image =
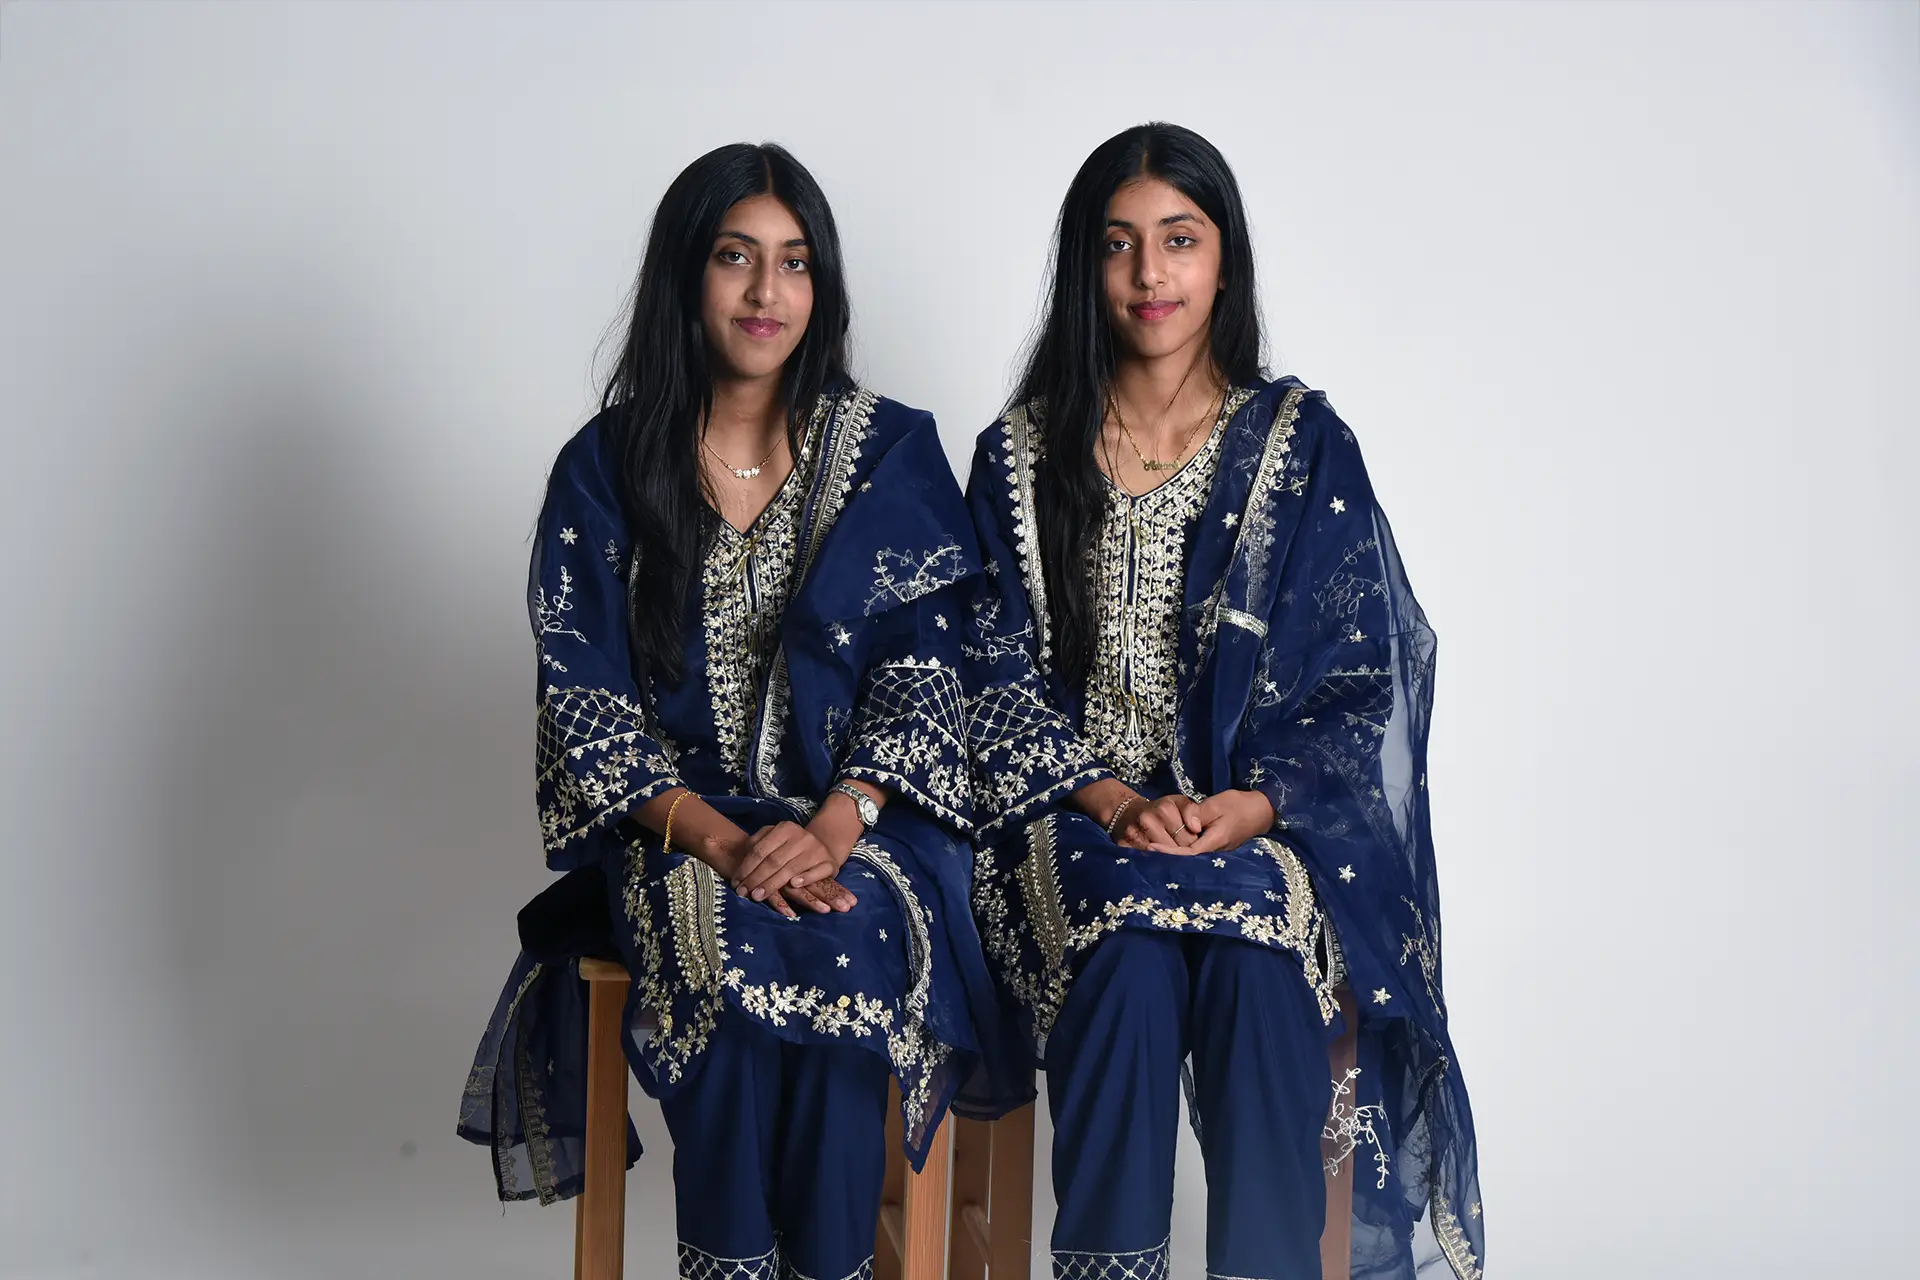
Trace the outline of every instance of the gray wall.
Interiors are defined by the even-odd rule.
[[[1913,1058],[1914,622],[1913,408],[1894,376],[1919,347],[1920,102],[1914,5],[1295,5],[1260,6],[5,5],[0,11],[0,510],[7,552],[0,940],[0,1275],[43,1277],[498,1277],[566,1274],[569,1213],[493,1206],[484,1155],[452,1139],[457,1087],[512,950],[511,912],[542,883],[529,777],[533,677],[521,595],[528,536],[551,454],[590,410],[592,358],[630,280],[653,202],[680,165],[722,140],[778,138],[820,174],[843,221],[869,382],[937,413],[956,462],[992,415],[1035,303],[1055,204],[1084,153],[1126,123],[1166,116],[1208,133],[1237,165],[1254,218],[1278,363],[1328,390],[1360,436],[1443,648],[1433,767],[1455,1032],[1477,1106],[1496,1277],[1887,1275],[1906,1172],[1901,1088]],[[634,1275],[664,1275],[670,1255],[664,1133],[639,1101],[652,1154],[631,1190]],[[1203,1183],[1182,1164],[1178,1275],[1199,1276]]]

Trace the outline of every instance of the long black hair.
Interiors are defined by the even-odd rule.
[[[676,678],[681,674],[683,637],[692,581],[719,518],[703,493],[697,433],[712,404],[712,379],[702,320],[703,277],[724,215],[735,203],[771,193],[793,212],[809,245],[813,303],[803,338],[780,373],[791,455],[798,461],[804,432],[818,396],[848,384],[846,340],[850,317],[836,225],[823,191],[808,170],[779,145],[736,143],[715,149],[689,164],[668,187],[655,213],[633,296],[626,342],[602,394],[614,453],[620,465],[620,500],[634,547],[630,629],[637,656],[652,669]]]
[[[1104,271],[1110,199],[1121,185],[1137,177],[1158,177],[1194,201],[1222,234],[1221,289],[1214,302],[1209,337],[1213,361],[1232,384],[1247,385],[1262,377],[1263,338],[1257,303],[1250,230],[1238,184],[1223,155],[1201,135],[1175,124],[1152,122],[1130,128],[1099,145],[1084,162],[1070,184],[1059,214],[1048,304],[1031,346],[1010,407],[1035,403],[1046,446],[1035,470],[1036,515],[1054,649],[1059,667],[1071,684],[1082,682],[1091,664],[1096,634],[1086,554],[1101,524],[1102,490],[1095,452],[1115,363],[1114,340],[1108,323]]]

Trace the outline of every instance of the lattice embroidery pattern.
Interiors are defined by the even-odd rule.
[[[1122,1253],[1103,1253],[1055,1250],[1052,1255],[1055,1280],[1169,1280],[1169,1241],[1147,1250]]]
[[[844,771],[849,776],[864,777],[901,791],[938,816],[963,828],[971,825],[962,815],[970,808],[971,785],[967,757],[964,695],[958,672],[936,659],[909,658],[874,666],[868,674],[847,756],[852,762]]]
[[[984,818],[980,824],[983,835],[1024,817],[1034,808],[1106,771],[1084,742],[1036,690],[1037,679],[1029,678],[1016,683],[989,686],[968,703],[967,722],[973,768],[974,800]]]
[[[755,1258],[724,1258],[709,1253],[681,1240],[678,1244],[678,1269],[680,1280],[780,1280],[780,1263],[777,1248]]]
[[[834,1280],[872,1280],[874,1273],[874,1259],[871,1256],[844,1277],[834,1278]],[[824,1277],[815,1278],[788,1262],[786,1272],[786,1280],[829,1280]]]
[[[593,828],[625,814],[636,804],[676,784],[674,763],[645,729],[645,711],[629,697],[606,689],[547,687],[537,718],[536,766],[542,804],[539,816],[543,845],[550,853]]]

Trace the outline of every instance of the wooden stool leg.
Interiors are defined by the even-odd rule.
[[[953,1124],[947,1120],[936,1129],[922,1172],[907,1171],[902,1218],[902,1258],[903,1280],[943,1280],[947,1248],[946,1232],[949,1210],[949,1170]]]
[[[903,1151],[903,1126],[900,1114],[900,1098],[897,1082],[889,1085],[885,1134],[886,1156],[879,1225],[876,1235],[874,1267],[874,1280],[902,1280],[902,1260],[904,1249],[904,1227],[903,1208],[906,1192],[907,1163]]]
[[[626,1173],[627,1067],[620,1043],[627,987],[619,982],[594,981],[589,984],[590,998],[584,1181],[576,1226],[576,1280],[621,1280],[623,1266],[625,1177]]]
[[[947,1280],[986,1280],[990,1236],[987,1215],[990,1198],[992,1159],[992,1124],[950,1116],[947,1122],[953,1129],[953,1155]]]
[[[990,1280],[1029,1280],[1032,1254],[1033,1180],[1035,1137],[1035,1104],[1030,1104],[992,1123],[990,1194],[988,1205]]]
[[[1326,1218],[1321,1239],[1322,1280],[1349,1280],[1351,1263],[1352,1211],[1355,1180],[1360,1155],[1355,1150],[1340,1167],[1328,1173],[1326,1183]],[[1350,989],[1342,985],[1337,991],[1346,1030],[1329,1048],[1329,1063],[1332,1081],[1341,1081],[1357,1063],[1358,1006]],[[1338,1153],[1335,1139],[1323,1139],[1323,1154],[1330,1160]],[[1357,1104],[1357,1097],[1349,1096],[1344,1100],[1348,1106]]]

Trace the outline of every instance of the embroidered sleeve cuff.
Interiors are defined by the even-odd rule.
[[[642,709],[628,696],[602,689],[548,687],[539,711],[537,754],[539,815],[543,845],[550,865],[564,864],[568,850],[594,831],[608,827],[659,793],[681,785],[673,761],[655,738],[645,730]]]
[[[969,718],[976,804],[981,816],[980,833],[984,837],[1027,821],[1056,799],[1094,781],[1114,776],[1057,712],[1020,685],[996,685],[985,690],[971,704]]]
[[[967,760],[962,689],[956,669],[938,660],[909,658],[877,665],[871,669],[851,739],[839,771],[841,777],[869,781],[886,788],[962,831],[972,831],[974,814]]]

